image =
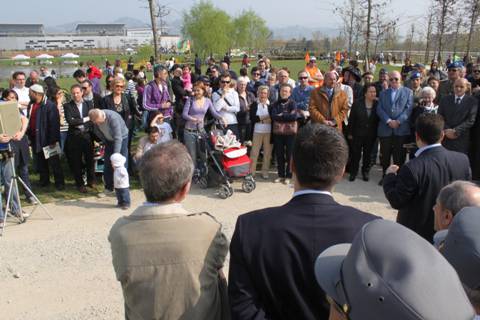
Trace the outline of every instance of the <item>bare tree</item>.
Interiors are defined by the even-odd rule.
[[[458,42],[460,35],[460,29],[462,25],[463,20],[461,14],[460,14],[456,17],[455,30],[454,37],[453,52],[453,56],[454,58],[457,53],[457,50]]]
[[[465,0],[464,4],[465,8],[465,13],[469,14],[469,22],[468,20],[469,25],[468,26],[469,30],[466,51],[466,55],[469,62],[470,62],[470,53],[472,41],[473,34],[475,30],[475,28],[478,22],[480,14],[480,0]]]
[[[347,39],[347,49],[350,57],[352,53],[352,48],[355,37],[355,28],[357,21],[357,17],[358,5],[357,0],[344,0],[344,3],[338,7],[334,7],[334,14],[339,15],[343,22],[343,29],[345,35]]]
[[[437,13],[436,18],[437,16],[437,25],[438,47],[437,46],[438,53],[437,58],[440,64],[442,60],[441,54],[443,49],[443,42],[445,33],[448,31],[451,25],[451,22],[449,18],[453,14],[454,8],[458,1],[459,0],[434,0],[435,5]]]
[[[148,0],[149,6],[149,10],[151,22],[151,26],[153,35],[154,55],[155,62],[156,61],[158,61],[158,50],[157,31],[156,10],[156,1],[154,0]]]
[[[432,38],[434,11],[430,8],[429,10],[427,22],[426,39],[426,46],[425,51],[424,62],[428,62],[430,54],[430,43]]]

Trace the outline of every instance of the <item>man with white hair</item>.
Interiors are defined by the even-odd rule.
[[[104,180],[106,193],[113,194],[114,192],[113,177],[113,170],[111,162],[107,160],[110,159],[111,155],[115,153],[121,153],[127,160],[124,167],[128,168],[128,129],[125,124],[125,122],[120,114],[115,111],[109,110],[92,109],[87,113],[90,120],[94,125],[94,132],[105,144],[105,152],[104,159],[106,159],[104,166]]]

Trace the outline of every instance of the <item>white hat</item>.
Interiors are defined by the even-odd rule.
[[[37,84],[35,84],[31,86],[30,85],[29,89],[37,93],[44,94],[44,89],[41,85]]]
[[[316,61],[317,60],[315,56],[311,56],[310,59],[310,61]]]
[[[122,154],[118,153],[115,153],[111,155],[110,160],[112,164],[113,167],[120,167],[125,165],[126,159]]]

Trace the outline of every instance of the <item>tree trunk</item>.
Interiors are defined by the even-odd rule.
[[[453,59],[455,58],[457,49],[459,33],[459,31],[461,24],[462,21],[460,20],[459,19],[456,26],[455,35],[453,50]]]
[[[442,0],[440,6],[441,4],[441,11],[439,24],[438,29],[439,27],[438,37],[439,35],[438,50],[438,56],[437,58],[440,65],[442,65],[443,64],[441,55],[443,48],[443,37],[445,32],[446,26],[446,21],[448,10],[448,6],[449,4],[447,0]]]
[[[432,29],[433,16],[433,12],[431,13],[430,13],[428,18],[427,33],[426,46],[424,60],[425,63],[428,63],[430,51],[430,45]]]
[[[367,17],[366,35],[365,54],[365,71],[370,71],[369,64],[369,45],[371,34],[371,22],[372,4],[372,0],[368,0]]]
[[[156,5],[155,0],[148,0],[149,4],[149,8],[151,21],[151,24],[153,36],[154,54],[155,62],[158,62],[158,47],[157,32],[156,11]]]
[[[475,26],[478,19],[478,16],[480,8],[480,4],[478,0],[476,0],[474,5],[472,9],[472,12],[470,18],[470,25],[467,43],[466,54],[467,58],[467,62],[470,62],[470,53],[472,40],[474,31],[475,31]]]
[[[355,11],[354,13],[353,1],[351,4],[350,20],[349,27],[348,44],[348,54],[350,58],[352,55],[352,47],[354,28],[354,17]]]

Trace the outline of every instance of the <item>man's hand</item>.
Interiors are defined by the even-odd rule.
[[[24,134],[20,131],[16,133],[12,138],[12,139],[16,141],[20,141],[23,138]]]
[[[386,173],[387,174],[391,174],[389,173],[397,174],[398,170],[399,170],[399,166],[395,165],[391,165],[387,168]]]
[[[1,134],[0,137],[0,143],[6,143],[10,142],[11,139],[10,136],[9,136],[5,134]]]
[[[444,132],[446,137],[449,139],[457,139],[458,137],[455,130],[453,129],[446,129]]]
[[[329,120],[325,120],[325,124],[332,127],[335,127],[335,123],[334,122]]]
[[[161,107],[163,108],[161,109],[166,109],[170,108],[171,104],[171,103],[167,101],[167,102],[162,103]]]
[[[400,126],[400,122],[397,120],[393,120],[389,122],[389,126],[394,129],[398,128]]]

